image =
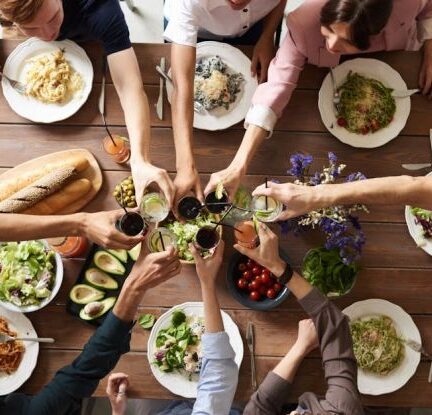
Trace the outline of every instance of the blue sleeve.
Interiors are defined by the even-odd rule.
[[[129,49],[131,45],[128,28],[118,0],[104,0],[102,1],[95,1],[92,7],[97,8],[92,12],[89,11],[86,15],[87,22],[86,23],[89,30],[94,38],[102,42],[106,56],[123,50]]]
[[[235,354],[229,342],[229,338],[226,332],[204,334],[202,338],[203,356],[203,362],[198,387],[197,398],[193,410],[192,415],[213,415],[211,414],[225,415],[229,414],[237,386],[238,380],[238,367],[234,360]]]
[[[100,380],[106,376],[116,365],[122,354],[129,351],[131,325],[123,322],[110,312],[105,320],[85,346],[81,354],[69,365],[59,370],[54,377],[42,391],[31,398],[21,394],[12,394],[5,400],[5,409],[7,410],[9,401],[12,408],[17,406],[19,400],[22,415],[61,415],[78,414],[82,399],[91,396],[97,387]]]

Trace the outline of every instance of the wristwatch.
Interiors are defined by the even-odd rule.
[[[285,269],[283,273],[279,278],[278,276],[278,282],[282,284],[282,285],[286,285],[291,279],[293,275],[294,272],[289,263],[287,261]]]

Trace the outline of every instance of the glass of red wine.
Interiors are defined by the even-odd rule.
[[[147,232],[148,226],[140,214],[135,212],[126,212],[121,218],[117,220],[116,224],[116,228],[120,231],[124,233],[129,236],[135,236],[141,233],[145,234]]]
[[[217,247],[220,241],[220,234],[215,226],[206,226],[201,228],[200,228],[196,234],[195,239],[195,243],[198,248],[202,250],[209,250],[213,249]]]

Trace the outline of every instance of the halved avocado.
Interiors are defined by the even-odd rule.
[[[140,243],[135,246],[135,247],[128,251],[129,256],[130,256],[133,261],[137,261],[139,255],[141,250],[141,243]]]
[[[97,268],[89,268],[85,273],[85,280],[92,285],[99,288],[111,290],[114,290],[118,288],[118,284],[116,280],[111,277],[104,272]]]
[[[117,258],[106,251],[101,250],[97,252],[94,256],[94,262],[96,266],[100,269],[104,271],[112,274],[121,276],[125,274],[125,267]]]
[[[111,249],[107,249],[107,252],[111,253],[113,255],[117,258],[124,263],[127,263],[127,251],[124,249],[116,249],[118,250]]]
[[[88,303],[101,300],[104,297],[105,293],[93,287],[86,284],[79,284],[74,286],[70,292],[69,296],[72,301],[78,304],[88,304]]]
[[[84,320],[92,320],[96,319],[100,317],[109,311],[114,305],[117,299],[117,297],[109,297],[99,302],[100,303],[102,307],[100,311],[95,314],[91,315],[87,314],[84,306],[80,311],[80,318]]]

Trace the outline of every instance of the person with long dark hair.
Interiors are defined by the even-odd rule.
[[[322,67],[335,67],[343,55],[356,54],[368,52],[403,50],[418,50],[423,46],[423,61],[419,76],[419,86],[424,94],[432,97],[432,0],[304,0],[302,4],[287,16],[288,33],[268,70],[268,81],[259,86],[253,98],[251,107],[246,117],[245,124],[247,130],[239,150],[229,166],[224,170],[214,173],[205,190],[205,194],[211,191],[222,181],[230,196],[233,196],[256,150],[266,137],[270,137],[275,124],[290,100],[304,66],[307,63]]]

